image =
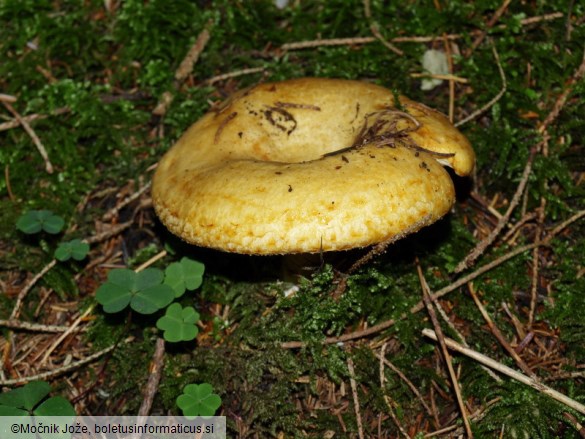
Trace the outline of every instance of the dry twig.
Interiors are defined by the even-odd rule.
[[[21,307],[24,299],[32,287],[52,268],[56,265],[57,261],[56,259],[53,259],[36,275],[31,280],[18,294],[16,302],[9,318],[9,320],[15,320],[19,318],[20,312]]]
[[[470,425],[466,408],[462,396],[458,380],[452,365],[451,357],[448,351],[440,324],[433,308],[430,289],[422,272],[422,270],[419,264],[417,264],[417,271],[421,285],[424,302],[436,332],[441,351],[449,373],[461,415],[462,415],[467,437],[472,439],[473,435]]]
[[[380,359],[379,368],[380,382],[380,386],[383,396],[385,402],[389,413],[400,432],[404,437],[409,438],[409,436],[402,425],[399,420],[396,416],[392,407],[392,400],[386,391],[384,385],[386,381],[384,371],[384,366],[386,361],[385,356],[385,351],[387,343],[384,343],[381,349],[380,355],[375,355]]]
[[[115,348],[116,344],[114,344],[81,360],[77,361],[56,369],[31,376],[7,380],[0,380],[0,386],[12,386],[38,380],[43,380],[57,376],[73,370],[92,362]]]
[[[15,201],[15,198],[13,193],[12,190],[10,179],[10,169],[9,164],[6,164],[4,170],[5,182],[7,191],[9,198],[11,201]]]
[[[8,320],[0,319],[0,327],[4,327],[12,329],[18,329],[26,331],[38,332],[55,333],[59,333],[67,331],[70,329],[70,326],[58,325],[47,325],[35,323],[26,322],[18,320],[10,319]],[[75,331],[84,331],[84,328],[76,328]]]
[[[209,30],[206,27],[198,36],[196,41],[190,49],[175,73],[176,87],[178,88],[182,82],[186,79],[193,69],[210,38]]]
[[[97,243],[111,238],[119,234],[130,227],[134,223],[133,219],[128,221],[114,226],[111,229],[91,236],[83,240],[85,242],[89,244]]]
[[[457,289],[485,273],[511,259],[527,251],[540,246],[547,246],[554,237],[571,224],[585,216],[585,209],[576,213],[550,231],[544,240],[539,242],[518,247],[511,251],[480,267],[471,273],[446,286],[434,293],[431,297],[433,301]],[[323,344],[342,343],[370,336],[389,328],[395,324],[397,319],[391,319],[370,327],[366,329],[353,332],[336,337],[328,337],[324,339]],[[404,320],[410,314],[414,314],[424,309],[424,303],[421,301],[410,309],[409,313],[405,313],[400,316],[398,320]],[[305,346],[305,343],[299,341],[281,342],[281,347],[285,349],[296,349]]]
[[[529,386],[579,412],[585,415],[585,405],[582,404],[553,389],[538,382],[527,376],[508,367],[478,352],[463,346],[451,339],[445,338],[445,344],[451,349],[477,361],[513,379]],[[437,341],[437,335],[432,329],[423,329],[423,335]]]
[[[350,38],[321,39],[308,41],[303,41],[283,44],[280,48],[283,51],[307,49],[324,46],[352,45],[361,44],[370,44],[379,40],[374,37],[354,37]],[[406,37],[397,37],[387,40],[391,43],[432,43],[441,37],[433,36],[408,36]],[[565,15],[561,12],[546,14],[527,18],[520,21],[521,26],[525,26],[545,21],[549,21],[561,18]],[[449,40],[455,40],[467,37],[467,34],[448,34],[443,37]],[[470,32],[471,35],[479,35],[484,32],[481,30],[475,30]],[[501,25],[494,28],[501,30],[506,29],[507,25]]]
[[[396,46],[389,42],[384,38],[380,32],[378,23],[372,21],[370,0],[363,0],[364,6],[364,13],[365,17],[370,23],[370,29],[373,35],[386,47],[393,52],[400,56],[404,55],[404,52],[396,47]]]
[[[32,128],[24,118],[14,109],[10,103],[6,101],[2,101],[2,103],[24,129],[31,138],[36,147],[44,161],[45,165],[45,169],[47,173],[52,174],[54,171],[53,165],[50,161],[46,150],[40,139]]]
[[[486,27],[488,30],[494,27],[494,26],[500,18],[505,12],[510,4],[512,0],[504,0],[503,4],[501,5],[488,22]],[[482,43],[488,31],[484,30],[478,35],[472,44],[468,54],[470,54]]]
[[[21,117],[23,121],[29,123],[37,120],[41,120],[47,118],[51,116],[55,116],[60,115],[66,113],[70,111],[70,109],[66,107],[61,107],[63,108],[56,109],[52,114],[48,115],[38,114],[34,114]],[[15,119],[0,124],[0,131],[3,131],[18,127],[21,123],[18,119],[14,118]]]
[[[210,24],[208,23],[207,27],[200,32],[195,42],[182,61],[175,73],[175,81],[174,85],[175,89],[178,89],[191,72],[200,55],[203,51],[210,38],[210,33],[208,28]],[[172,94],[168,92],[164,92],[160,99],[152,114],[161,117],[165,115],[174,98]]]
[[[429,416],[433,418],[433,412],[424,399],[414,384],[405,376],[403,372],[387,359],[384,354],[384,350],[381,350],[380,354],[373,353],[375,356],[394,372],[402,379],[415,395],[419,400]],[[385,350],[386,343],[382,346]]]
[[[504,216],[500,218],[496,227],[490,232],[488,236],[478,243],[474,249],[457,265],[454,271],[456,273],[460,273],[469,267],[478,257],[482,255],[486,248],[493,243],[502,230],[508,223],[512,213],[519,202],[523,193],[529,178],[535,153],[532,153],[526,163],[522,176],[515,193]]]
[[[17,99],[15,96],[6,94],[0,93],[0,102],[13,103],[17,101]]]
[[[75,332],[80,323],[93,311],[94,305],[90,305],[83,314],[80,315],[66,331],[62,334],[57,339],[45,352],[43,357],[38,364],[42,365],[45,363],[51,354],[59,345],[62,341],[72,333]]]
[[[457,76],[450,74],[441,74],[421,73],[411,73],[410,76],[414,78],[427,78],[438,79],[460,83],[465,84],[469,83],[468,79]]]
[[[538,133],[544,133],[549,125],[556,119],[565,105],[569,96],[572,92],[575,86],[585,75],[585,50],[584,50],[581,64],[579,66],[571,77],[567,82],[565,88],[556,100],[552,110],[538,127]]]
[[[138,412],[138,416],[148,416],[155,396],[157,392],[164,365],[165,344],[163,339],[159,337],[156,341],[154,354],[150,366],[150,373],[146,387],[143,396],[143,401]]]
[[[137,272],[141,271],[155,263],[157,261],[163,258],[167,255],[167,250],[163,250],[158,253],[145,262],[135,269],[136,273]]]
[[[536,375],[518,354],[510,345],[499,329],[493,322],[489,314],[477,296],[472,282],[470,282],[468,287],[470,294],[492,333],[520,368],[529,376],[534,380],[538,379]]]
[[[490,101],[474,112],[468,116],[454,124],[455,127],[459,127],[468,122],[476,118],[482,114],[490,108],[496,103],[500,100],[507,90],[507,81],[506,76],[500,61],[499,55],[496,49],[494,44],[492,44],[492,50],[501,79],[502,83],[502,87],[500,91]]]
[[[264,67],[258,67],[254,68],[248,68],[227,73],[215,76],[206,80],[205,79],[205,84],[211,85],[217,82],[224,81],[224,80],[233,78],[245,75],[263,72],[266,70]]]
[[[453,123],[454,119],[455,99],[455,82],[452,80],[448,80],[449,90],[449,98],[448,117],[450,122]],[[449,75],[452,75],[454,72],[454,66],[451,45],[452,43],[444,36],[447,34],[443,34],[443,44],[448,63]]]
[[[371,43],[377,41],[377,38],[373,37],[355,37],[351,38],[320,39],[319,40],[305,41],[291,43],[287,43],[281,46],[281,49],[284,51],[304,49],[314,48],[318,47],[327,46],[354,45],[359,44],[364,44]]]
[[[357,386],[355,378],[355,374],[354,365],[352,359],[348,356],[347,360],[347,364],[350,377],[350,383],[352,391],[355,412],[358,429],[359,438],[364,439],[363,426],[361,416],[359,399],[357,391]]]
[[[539,256],[540,252],[539,246],[533,249],[532,260],[532,270],[531,283],[529,316],[528,321],[528,326],[531,327],[533,323],[536,310],[537,299],[538,293],[540,260]],[[537,228],[535,234],[535,242],[537,243],[541,241],[544,228],[546,205],[546,199],[542,195],[539,209],[537,211]],[[549,186],[545,181],[545,187]],[[546,151],[545,156],[549,154]]]
[[[151,185],[151,181],[148,181],[144,186],[134,193],[126,198],[120,203],[111,209],[102,216],[103,221],[108,221],[112,219],[120,210],[140,197],[148,190],[150,189]]]

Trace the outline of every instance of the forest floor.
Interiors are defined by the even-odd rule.
[[[585,129],[585,3],[569,1],[454,1],[410,2],[297,0],[280,10],[272,2],[216,1],[40,1],[4,0],[0,2],[0,306],[1,385],[6,393],[30,381],[45,381],[81,415],[181,414],[176,401],[189,384],[210,384],[204,388],[222,400],[216,414],[227,418],[228,437],[567,437],[585,437],[585,154],[583,136]],[[294,290],[280,276],[281,258],[235,255],[188,246],[169,234],[154,215],[149,183],[159,159],[193,122],[237,90],[262,82],[310,76],[355,79],[377,83],[445,113],[472,143],[478,159],[471,178],[454,177],[458,201],[448,217],[399,242],[352,272],[348,268],[367,251],[346,252],[342,261],[329,262],[300,281]],[[109,313],[95,294],[101,287],[109,295],[113,272],[134,280],[132,270],[172,278],[189,290],[175,301],[194,318],[179,328],[196,334],[177,342],[157,328],[166,303],[147,316],[131,308]],[[421,89],[422,81],[430,79],[420,60],[431,49],[438,51],[445,65],[438,82]],[[176,274],[176,269],[198,260],[198,274]]]

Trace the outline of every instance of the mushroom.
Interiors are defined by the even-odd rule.
[[[454,183],[442,165],[451,166],[457,175],[467,176],[474,167],[474,153],[468,141],[441,113],[401,96],[397,98],[390,90],[365,82],[334,79],[304,78],[272,83],[264,83],[236,93],[219,107],[214,108],[193,125],[187,131],[160,161],[153,180],[152,194],[155,210],[162,222],[170,231],[189,243],[235,253],[261,255],[329,252],[392,242],[435,222],[447,213],[455,202]]]

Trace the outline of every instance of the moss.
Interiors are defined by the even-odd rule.
[[[502,3],[494,0],[440,2],[440,6],[372,0],[369,21],[361,0],[301,1],[279,11],[271,1],[124,1],[107,11],[105,1],[38,1],[6,0],[0,3],[0,90],[18,98],[12,105],[22,115],[49,115],[32,123],[56,170],[48,175],[34,143],[21,127],[0,131],[0,264],[3,284],[11,294],[2,295],[0,310],[8,316],[23,284],[46,264],[61,237],[26,237],[16,231],[14,221],[27,209],[49,208],[64,217],[74,237],[85,237],[109,227],[103,216],[133,182],[150,178],[146,172],[190,124],[233,91],[263,81],[315,75],[369,80],[446,111],[450,98],[447,83],[429,92],[420,90],[420,58],[427,48],[443,49],[442,35],[461,35],[453,41],[455,73],[469,82],[455,85],[455,119],[459,121],[496,97],[502,86],[492,48],[497,49],[507,80],[507,92],[481,116],[461,127],[474,146],[478,160],[473,184],[456,178],[459,203],[447,218],[396,245],[349,277],[344,294],[334,294],[340,274],[360,253],[346,253],[346,261],[324,267],[316,276],[301,283],[299,292],[285,299],[286,284],[278,282],[279,258],[251,258],[193,249],[170,238],[155,221],[153,212],[135,203],[120,212],[119,222],[135,217],[140,224],[121,236],[93,246],[87,263],[126,249],[127,262],[135,267],[162,249],[162,242],[175,249],[175,258],[186,254],[205,263],[207,270],[201,291],[181,299],[197,308],[204,324],[198,343],[168,347],[164,375],[153,411],[177,413],[174,401],[185,384],[207,381],[222,397],[232,433],[297,436],[302,429],[318,438],[330,430],[341,436],[358,432],[348,385],[347,358],[354,359],[366,434],[377,434],[377,414],[386,412],[383,390],[394,397],[398,417],[413,430],[432,431],[432,421],[404,382],[387,368],[385,388],[379,384],[379,362],[368,346],[387,342],[392,362],[407,374],[427,401],[433,388],[438,412],[445,416],[457,410],[434,345],[421,337],[421,328],[430,326],[424,311],[410,315],[410,308],[420,301],[420,284],[414,268],[417,258],[432,290],[438,290],[457,278],[453,268],[495,224],[496,219],[474,195],[474,191],[502,214],[506,209],[532,150],[543,139],[536,127],[546,118],[582,60],[585,29],[575,18],[585,15],[584,4],[557,0],[545,2],[511,2],[493,28],[486,25]],[[538,301],[535,314],[536,335],[558,363],[546,367],[532,343],[522,352],[543,377],[576,370],[585,355],[584,338],[583,226],[580,220],[539,251]],[[578,82],[548,130],[548,154],[537,153],[522,206],[512,214],[512,224],[546,200],[543,225],[546,231],[583,208],[583,146],[585,82]],[[513,382],[497,383],[474,362],[455,355],[465,397],[475,408],[500,398],[473,427],[477,436],[496,435],[504,424],[506,435],[537,437],[571,437],[576,434],[559,405]],[[98,350],[132,335],[136,342],[120,345],[105,363],[104,373],[91,376],[110,397],[88,399],[90,407],[101,413],[134,413],[141,402],[136,390],[146,382],[153,346],[155,317],[105,316],[98,311],[84,342]],[[527,251],[475,280],[475,288],[497,326],[514,346],[522,342],[502,303],[526,326],[530,307],[533,255]],[[106,270],[98,264],[59,264],[27,296],[22,317],[29,320],[40,302],[40,286],[56,289],[50,300],[89,303]],[[515,368],[513,362],[492,336],[465,287],[444,297],[443,307],[473,347]],[[404,53],[400,57],[378,42],[283,51],[282,44],[319,39],[369,37],[371,22],[377,23],[383,38],[437,36],[433,41],[396,43]],[[174,72],[205,25],[212,35],[187,81],[176,88]],[[535,238],[536,223],[528,220],[511,242],[496,242],[477,261],[478,267]],[[391,319],[397,323],[374,336],[343,345],[324,345],[322,340]],[[554,380],[556,389],[582,401],[583,380]],[[250,67],[262,67],[264,71],[208,85],[205,79]],[[306,401],[326,401],[323,386],[340,398],[339,407],[315,410]],[[174,99],[164,118],[151,115],[163,92],[171,92]],[[522,25],[522,19],[562,11],[563,17]],[[390,419],[381,420],[381,429],[390,436],[399,434]],[[304,348],[284,351],[280,343],[301,340]],[[471,51],[479,29],[488,32],[484,42]],[[51,307],[46,305],[42,318],[51,319]],[[0,107],[2,122],[13,117]],[[112,190],[112,196],[96,196],[102,189]]]

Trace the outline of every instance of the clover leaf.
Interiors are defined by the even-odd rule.
[[[217,395],[213,393],[213,389],[211,385],[207,383],[203,383],[201,384],[189,384],[183,389],[183,393],[177,398],[176,403],[182,411],[184,416],[189,420],[198,416],[213,416],[221,404],[221,398]]]
[[[0,416],[26,416],[30,415],[39,416],[75,416],[75,410],[69,401],[62,397],[58,396],[47,398],[51,390],[50,385],[43,381],[35,381],[29,383],[22,387],[0,394]]]
[[[175,297],[180,297],[187,290],[193,290],[199,287],[202,283],[202,279],[205,266],[201,263],[185,257],[183,257],[180,262],[171,263],[165,270],[165,284],[171,286],[175,292]]]
[[[196,324],[199,320],[200,316],[194,308],[189,306],[184,308],[179,303],[172,303],[167,309],[165,315],[158,320],[156,326],[160,329],[164,331],[163,335],[165,340],[171,342],[190,341],[197,337],[198,331]]]
[[[53,256],[60,261],[64,262],[72,258],[78,261],[84,259],[87,255],[89,251],[89,244],[78,239],[74,239],[67,242],[60,243]]]
[[[71,421],[75,419],[76,413],[71,403],[66,399],[61,396],[48,397],[51,390],[50,385],[43,381],[35,381],[29,383],[22,387],[14,389],[0,394],[0,417],[8,416],[13,417],[17,417],[21,420],[23,425],[32,423],[31,416],[35,416],[37,424],[39,423],[51,424],[47,421],[55,422],[52,418],[44,422],[42,417],[51,417],[55,416],[66,417]],[[0,424],[0,437],[8,439],[71,439],[71,433],[54,434],[41,432],[37,433],[16,431],[7,428],[9,423]],[[10,424],[14,425],[12,420]]]
[[[96,299],[103,307],[105,312],[112,313],[119,312],[129,305],[135,311],[142,314],[151,314],[167,306],[174,299],[175,295],[173,289],[169,286],[162,283],[164,275],[162,271],[154,268],[148,268],[137,273],[129,269],[115,269],[110,271],[107,282],[98,288],[96,295]]]
[[[21,231],[27,234],[34,234],[40,232],[41,230],[51,234],[57,234],[64,228],[64,222],[63,218],[48,210],[32,210],[26,212],[17,220],[16,227]]]

